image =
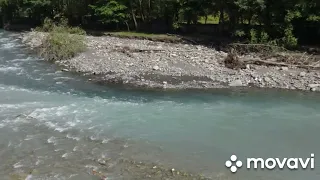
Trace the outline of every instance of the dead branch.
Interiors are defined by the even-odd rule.
[[[320,70],[320,66],[308,65],[295,65],[284,63],[277,62],[271,61],[262,60],[258,59],[246,59],[248,60],[243,60],[244,63],[247,64],[263,65],[270,66],[290,67],[294,67],[307,69]],[[318,64],[320,62],[319,60]]]

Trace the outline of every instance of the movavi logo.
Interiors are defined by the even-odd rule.
[[[302,169],[306,169],[311,168],[309,169],[314,169],[315,163],[315,155],[311,153],[310,158],[305,159],[301,158],[269,158],[265,159],[261,158],[247,158],[246,161],[246,168],[249,169],[267,169],[271,170],[277,168],[282,169],[287,168],[291,170]],[[230,171],[234,173],[237,172],[238,168],[241,168],[243,164],[242,161],[238,160],[237,156],[236,155],[232,155],[228,161],[227,159],[226,164],[225,162],[226,167],[230,168]]]

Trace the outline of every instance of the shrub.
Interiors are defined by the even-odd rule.
[[[58,25],[54,23],[51,19],[47,18],[44,21],[43,26],[39,28],[42,31],[48,32],[48,35],[42,44],[41,50],[40,51],[40,55],[47,60],[53,61],[58,60],[69,59],[73,57],[77,54],[84,51],[86,49],[85,38],[85,31],[78,27],[68,27],[67,22],[63,17],[58,24]]]
[[[257,33],[256,30],[252,29],[250,31],[250,43],[254,44],[257,43],[258,43]]]
[[[42,47],[41,52],[41,56],[48,60],[54,61],[56,60],[69,59],[73,57],[77,54],[84,51],[86,49],[85,38],[85,37],[81,35],[71,34],[63,32],[58,32],[52,31],[45,40]]]

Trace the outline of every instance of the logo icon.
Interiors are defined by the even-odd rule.
[[[237,172],[238,168],[242,167],[243,163],[241,162],[243,161],[237,160],[237,156],[236,155],[232,155],[230,158],[230,160],[228,160],[225,162],[225,166],[231,169],[229,170],[233,173]],[[232,164],[236,163],[235,164],[235,165]]]

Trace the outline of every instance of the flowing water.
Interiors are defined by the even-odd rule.
[[[108,167],[115,166],[118,158],[127,158],[147,162],[161,164],[168,168],[174,168],[202,174],[212,178],[224,176],[219,179],[261,180],[314,180],[320,178],[319,161],[316,156],[320,154],[320,95],[316,93],[265,91],[240,91],[222,90],[211,92],[154,92],[126,90],[96,85],[68,72],[62,72],[56,67],[27,52],[18,39],[18,34],[0,31],[0,179],[10,179],[14,173],[27,173],[34,170],[34,179],[73,179],[82,180],[95,179],[87,173],[93,168],[98,169],[104,168],[96,161],[100,159],[113,158]],[[243,167],[234,175],[225,167],[225,163],[233,153],[243,160],[247,157],[297,157],[306,158],[315,153],[315,170],[248,170]],[[114,171],[107,172],[109,179],[120,179],[119,174]]]

